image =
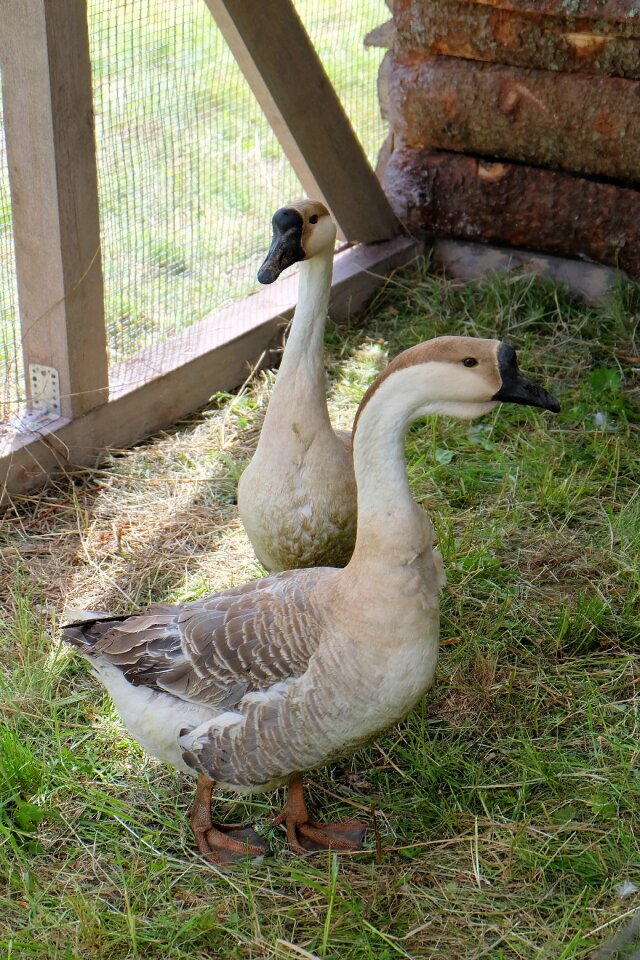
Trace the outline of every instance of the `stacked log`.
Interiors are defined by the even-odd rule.
[[[490,241],[564,255],[583,257],[622,268],[640,278],[640,0],[394,0],[392,21],[370,34],[370,42],[389,47],[379,74],[380,105],[390,124],[390,137],[381,154],[379,171],[396,212],[410,230],[433,236]]]

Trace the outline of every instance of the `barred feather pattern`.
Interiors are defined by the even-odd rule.
[[[176,606],[157,604],[141,615],[65,627],[62,634],[68,642],[83,647],[82,652],[92,660],[104,658],[119,669],[130,683],[149,687],[187,701],[221,709],[235,708],[247,692],[267,690],[277,682],[304,674],[319,637],[321,616],[313,607],[305,587],[310,574],[304,571],[288,571],[241,585],[219,594]]]
[[[439,628],[438,595],[446,580],[429,519],[411,498],[402,442],[409,422],[421,415],[437,412],[471,419],[495,408],[502,381],[498,359],[500,341],[446,337],[415,346],[394,360],[369,389],[360,406],[354,429],[353,460],[358,489],[358,531],[353,557],[344,569],[325,567],[285,571],[176,608],[159,604],[138,617],[96,619],[67,627],[63,635],[94,664],[129,729],[146,750],[186,771],[204,773],[221,786],[244,792],[257,791],[344,756],[406,716],[431,685],[437,661]],[[315,418],[304,418],[304,396],[323,385],[319,350],[309,350],[316,363],[303,376],[299,368],[305,353],[299,351],[294,371],[303,389],[286,434],[301,490],[314,452],[323,417],[333,443],[340,444],[330,429],[325,408],[316,403]],[[291,407],[290,396],[278,403],[275,389],[267,416],[277,418]],[[329,485],[318,454],[315,479],[321,490]],[[469,372],[465,361],[471,348],[479,359]],[[272,463],[284,454],[280,445]]]
[[[286,781],[296,772],[314,769],[348,755],[406,716],[418,701],[431,682],[437,658],[437,646],[428,650],[423,640],[412,649],[389,651],[387,657],[371,656],[365,648],[353,651],[357,656],[345,657],[343,638],[338,636],[334,643],[325,635],[320,656],[312,660],[304,676],[272,688],[268,697],[246,697],[242,706],[242,717],[223,729],[214,722],[192,732],[189,747],[183,754],[187,762],[220,783],[243,788],[263,789]],[[438,613],[436,604],[431,611],[431,625],[437,634]]]
[[[328,568],[282,572],[182,606],[155,605],[142,615],[109,621],[97,621],[66,627],[62,635],[95,664],[133,735],[152,753],[174,763],[173,755],[155,748],[147,733],[168,709],[175,724],[175,753],[183,768],[205,774],[221,786],[245,793],[286,782],[297,772],[318,767],[346,755],[406,715],[429,686],[437,658],[438,596],[424,595],[424,577],[403,567],[400,585],[388,576],[383,585],[371,583],[371,594],[343,608],[341,600],[352,595],[347,571]],[[404,628],[396,610],[388,623],[381,620],[372,599],[384,592],[407,597]],[[130,695],[110,687],[115,672],[130,684]],[[397,638],[399,628],[407,643],[385,645],[373,640],[381,635]],[[359,628],[355,637],[339,613],[348,608]],[[131,706],[137,687],[140,691],[140,712]],[[167,731],[160,729],[152,735],[166,740]],[[436,636],[436,645],[425,645],[425,638]]]

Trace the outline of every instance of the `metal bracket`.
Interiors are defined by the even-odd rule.
[[[57,369],[49,366],[33,363],[29,363],[29,380],[30,384],[31,410],[33,414],[55,418],[60,417],[61,411],[59,376]]]

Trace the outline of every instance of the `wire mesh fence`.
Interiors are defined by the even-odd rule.
[[[261,199],[254,194],[277,189],[298,190],[289,169],[280,169],[277,143],[260,122],[259,112],[203,0],[125,0],[107,5],[94,0],[89,5],[106,316],[111,363],[120,361],[192,324],[218,305],[246,292],[244,269],[255,251],[245,240],[260,231]]]
[[[364,38],[368,32],[390,18],[390,11],[384,0],[351,0],[347,3],[338,0],[294,0],[295,7],[316,49],[371,164],[375,167],[379,150],[388,131],[388,125],[381,117],[377,92],[377,77],[384,50],[364,46]]]
[[[257,288],[256,273],[270,240],[270,217],[277,207],[300,196],[303,190],[203,0],[88,0],[88,7],[98,169],[102,264],[105,284],[105,311],[111,371],[117,368],[119,389],[153,373],[142,365],[128,365],[123,376],[121,361],[160,345],[220,306],[225,306]],[[362,46],[364,35],[390,15],[383,0],[295,0],[295,6],[373,164],[385,133],[377,102],[376,78],[382,52]],[[23,392],[8,188],[2,139],[0,146],[0,369],[2,400],[15,405]]]
[[[0,429],[15,416],[24,398],[24,384],[22,354],[20,344],[20,332],[14,250],[12,213],[11,208],[7,158],[1,92],[1,78],[0,80]]]
[[[301,187],[203,0],[122,0],[108,5],[91,0],[89,10],[99,175],[103,263],[110,358],[115,363],[184,329],[211,311],[257,288],[255,274],[268,245],[271,214],[278,206],[301,195]],[[383,0],[357,0],[345,5],[334,0],[297,0],[296,6],[358,131],[373,160],[384,135],[377,107],[375,80],[380,57],[363,46],[364,33],[387,17]]]

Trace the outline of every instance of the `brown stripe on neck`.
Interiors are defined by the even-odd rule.
[[[470,356],[485,363],[485,376],[491,369],[496,388],[489,393],[490,397],[499,389],[501,382],[497,353],[501,341],[493,339],[459,336],[441,336],[420,343],[400,353],[371,384],[365,394],[356,413],[352,433],[354,437],[361,414],[383,382],[391,375],[401,369],[434,361],[455,364]]]
[[[451,348],[454,342],[458,345],[461,338],[444,336],[420,343],[404,351],[394,358],[370,385],[365,393],[356,413],[352,430],[352,444],[355,435],[359,420],[363,411],[384,381],[391,375],[399,370],[415,365],[426,363],[437,358],[446,361],[454,358]]]

